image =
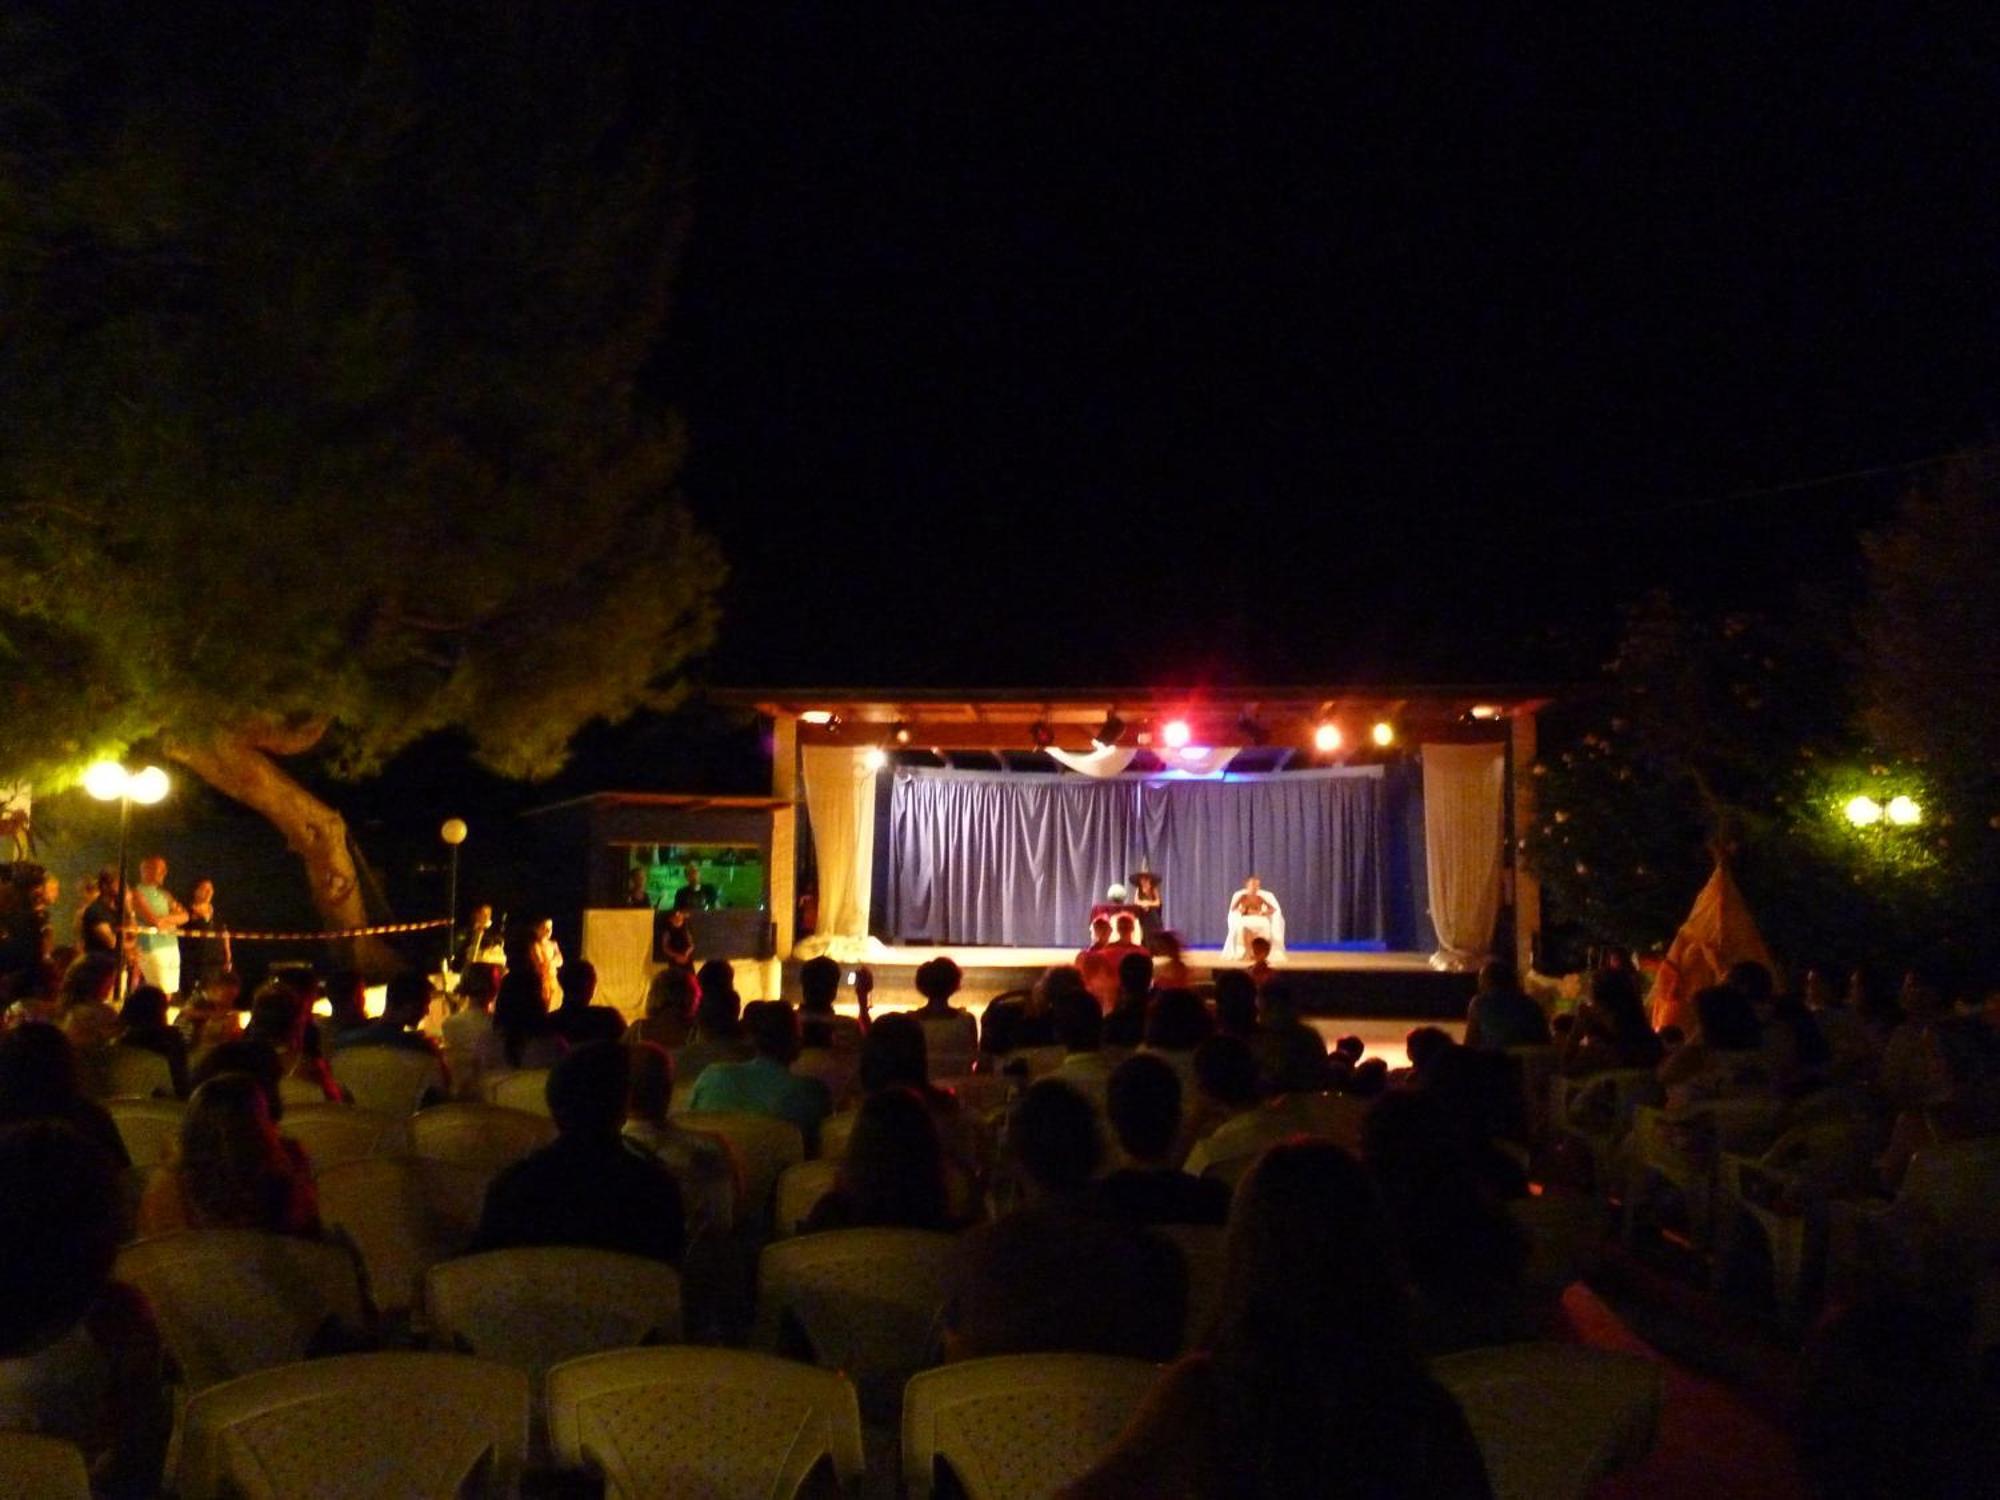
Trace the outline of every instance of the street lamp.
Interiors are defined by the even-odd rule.
[[[468,826],[464,820],[455,817],[446,820],[440,827],[440,838],[450,849],[448,881],[448,921],[446,933],[446,951],[444,968],[447,973],[452,972],[452,947],[455,939],[459,849],[468,836]]]
[[[133,803],[151,806],[163,800],[171,788],[166,771],[150,765],[131,771],[118,762],[106,760],[93,763],[84,773],[83,784],[88,794],[98,801],[118,801],[120,806],[117,895],[121,949],[119,956],[117,995],[122,1000],[127,990],[128,972],[122,949],[123,936],[129,925],[127,901],[128,840],[130,808]]]

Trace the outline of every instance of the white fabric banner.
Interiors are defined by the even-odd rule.
[[[652,968],[651,957],[655,913],[651,907],[632,908],[590,908],[583,912],[582,957],[595,966],[598,976],[598,1003],[615,1007],[630,1020],[642,1016]]]
[[[1440,945],[1429,961],[1436,969],[1465,970],[1477,967],[1488,955],[1501,901],[1505,762],[1504,747],[1497,744],[1446,745],[1426,744],[1421,747],[1429,911]]]
[[[1086,753],[1069,752],[1050,745],[1044,752],[1065,769],[1098,778],[1106,778],[1118,775],[1126,769],[1136,754],[1136,748],[1098,745]]]
[[[825,954],[847,963],[867,960],[875,827],[876,773],[865,764],[866,750],[837,747],[808,747],[802,753],[804,784],[818,873],[818,920],[816,932],[796,946],[795,955],[804,959]]]

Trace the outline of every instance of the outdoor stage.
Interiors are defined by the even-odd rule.
[[[1395,1020],[1463,1020],[1474,986],[1474,975],[1434,971],[1422,953],[1342,950],[1294,950],[1276,969],[1292,989],[1302,1013],[1314,1017]],[[916,966],[940,954],[958,963],[964,975],[960,1003],[976,1011],[997,994],[1028,988],[1049,966],[1074,962],[1076,948],[941,946],[906,947],[872,943],[868,964],[876,979],[874,1003],[883,1009],[899,1009],[921,1002],[912,982]],[[1208,981],[1216,968],[1227,967],[1216,949],[1190,949],[1183,955],[1197,987]],[[786,994],[796,995],[796,963],[785,964]]]

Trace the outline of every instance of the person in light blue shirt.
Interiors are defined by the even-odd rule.
[[[794,1075],[789,1067],[800,1051],[800,1029],[796,1012],[787,1001],[754,1002],[743,1010],[743,1023],[756,1052],[747,1062],[713,1062],[703,1069],[695,1083],[689,1106],[691,1112],[739,1111],[765,1115],[798,1125],[809,1154],[816,1151],[820,1124],[831,1111],[831,1095],[819,1079]]]

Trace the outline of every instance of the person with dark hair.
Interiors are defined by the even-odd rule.
[[[1564,1045],[1560,1068],[1565,1074],[1578,1075],[1614,1069],[1658,1068],[1664,1051],[1642,1005],[1636,977],[1630,968],[1599,968],[1590,977],[1591,998],[1580,1007]]]
[[[929,1080],[927,1037],[911,1013],[903,1012],[884,1016],[871,1027],[863,1043],[860,1067],[860,1084],[865,1095],[896,1086],[908,1087],[928,1095],[932,1090]]]
[[[267,1113],[274,1123],[282,1122],[284,1107],[281,1091],[282,1064],[276,1050],[264,1038],[247,1034],[233,1038],[202,1053],[193,1063],[190,1074],[191,1088],[196,1091],[211,1080],[229,1074],[242,1074],[256,1081],[264,1094]]]
[[[1168,1368],[1114,1446],[1092,1469],[1059,1492],[1064,1500],[1125,1500],[1168,1494],[1255,1499],[1338,1494],[1482,1500],[1491,1494],[1480,1452],[1456,1402],[1427,1372],[1411,1330],[1410,1312],[1368,1176],[1340,1147],[1326,1142],[1301,1140],[1272,1147],[1242,1181],[1229,1228],[1221,1308],[1203,1347]]]
[[[949,1089],[939,1088],[929,1082],[926,1036],[911,1013],[885,1015],[871,1026],[863,1042],[858,1079],[864,1097],[898,1087],[912,1091],[924,1102],[936,1125],[945,1155],[949,1198],[955,1218],[969,1218],[983,1200],[985,1147],[982,1124]]]
[[[835,1006],[842,979],[840,965],[824,955],[809,960],[800,967],[801,1025],[805,1048],[852,1055],[858,1052],[866,1029],[867,997],[873,986],[872,974],[864,967],[856,971],[854,988],[862,1019],[840,1015]]]
[[[1157,1360],[1172,1357],[1185,1319],[1187,1289],[1184,1262],[1174,1245],[1148,1231],[1116,1222],[1094,1209],[1089,1191],[1103,1152],[1096,1115],[1086,1100],[1063,1083],[1046,1078],[1032,1085],[1014,1108],[1007,1129],[1005,1163],[1021,1201],[1012,1211],[968,1231],[960,1240],[945,1317],[947,1359],[1044,1351],[1097,1352]]]
[[[118,974],[117,964],[103,955],[86,954],[75,961],[63,977],[59,991],[59,1024],[71,1043],[85,1051],[111,1043],[119,1033],[120,1017],[110,1002]]]
[[[482,1076],[511,1070],[533,1070],[550,1068],[566,1054],[568,1046],[551,1022],[539,975],[531,969],[509,969],[500,981],[493,1007],[491,1035],[475,1046],[474,1057]]]
[[[222,1071],[200,1083],[191,1097],[176,1140],[149,1180],[140,1206],[138,1228],[143,1236],[189,1229],[232,1228],[314,1237],[321,1232],[313,1170],[303,1150],[278,1133],[265,1080],[247,1073]]]
[[[950,1003],[963,982],[959,966],[947,957],[939,956],[917,967],[914,984],[926,1003],[913,1014],[925,1031],[930,1064],[940,1075],[953,1076],[971,1073],[979,1048],[978,1024],[968,1012]]]
[[[1443,1029],[1433,1024],[1414,1028],[1405,1035],[1405,1052],[1409,1065],[1405,1081],[1421,1083],[1429,1067],[1444,1053],[1457,1045]]]
[[[721,960],[704,964],[697,978],[698,994],[693,1037],[675,1053],[677,1075],[683,1085],[695,1083],[711,1064],[742,1062],[754,1052],[742,1025],[742,1003],[733,985],[733,969]]]
[[[1259,1028],[1248,1040],[1259,1065],[1260,1091],[1268,1095],[1315,1092],[1325,1087],[1327,1079],[1326,1044],[1318,1031],[1298,1018],[1294,994],[1288,982],[1278,978],[1258,990]]]
[[[1108,1019],[1100,1010],[1094,997],[1082,992],[1066,992],[1056,1001],[1056,1025],[1059,1039],[1065,1050],[1064,1058],[1054,1075],[1078,1090],[1095,1104],[1101,1105],[1111,1072],[1111,1065],[1101,1049]]]
[[[1256,1060],[1247,1043],[1235,1035],[1218,1034],[1197,1048],[1193,1058],[1194,1096],[1185,1113],[1178,1159],[1184,1162],[1193,1146],[1235,1119],[1255,1110],[1259,1103]]]
[[[1695,1036],[1659,1065],[1658,1074],[1670,1112],[1706,1100],[1768,1089],[1771,1083],[1770,1067],[1763,1050],[1763,1031],[1746,993],[1725,984],[1701,988],[1694,997],[1697,1025]]]
[[[1074,965],[1057,965],[1044,972],[1025,996],[997,998],[988,1004],[981,1018],[980,1052],[1000,1060],[1013,1050],[1056,1045],[1054,1008],[1058,995],[1075,990],[1091,993],[1080,970]]]
[[[944,1148],[935,1121],[923,1098],[908,1088],[892,1087],[869,1095],[860,1106],[833,1187],[815,1205],[799,1229],[803,1233],[842,1228],[889,1227],[941,1230],[953,1228]]]
[[[1192,981],[1184,956],[1184,944],[1179,934],[1171,929],[1161,929],[1147,936],[1145,947],[1153,959],[1153,982],[1163,987],[1188,987]]]
[[[672,1052],[684,1046],[693,1034],[695,1009],[699,997],[698,984],[691,969],[670,967],[659,970],[649,983],[644,1014],[627,1028],[624,1039],[627,1044],[651,1043]]]
[[[120,937],[121,916],[118,905],[119,885],[117,872],[106,867],[97,874],[93,888],[93,898],[79,913],[78,934],[80,951],[84,954],[102,953],[118,960],[120,952]]]
[[[1157,991],[1149,1010],[1143,1043],[1149,1050],[1160,1053],[1189,1054],[1213,1034],[1213,1022],[1199,996],[1187,988]]]
[[[1258,1031],[1258,989],[1249,976],[1241,970],[1223,969],[1216,972],[1214,980],[1214,1002],[1217,1032],[1248,1042]]]
[[[445,1019],[440,1029],[441,1043],[451,1064],[460,1098],[475,1099],[479,1096],[482,1059],[496,1055],[497,1043],[492,1013],[501,978],[498,966],[477,961],[466,966],[456,984],[457,1009]]]
[[[1163,893],[1158,875],[1150,870],[1142,870],[1132,875],[1128,883],[1130,890],[1130,904],[1138,910],[1143,940],[1149,943],[1165,930],[1163,918]]]
[[[556,974],[562,997],[561,1004],[551,1016],[551,1026],[572,1046],[598,1040],[616,1042],[622,1040],[626,1027],[623,1016],[613,1007],[594,1004],[599,976],[593,963],[582,959],[572,959],[562,965]]]
[[[756,1001],[744,1010],[744,1025],[755,1051],[747,1061],[711,1063],[695,1082],[689,1105],[692,1112],[744,1111],[787,1121],[799,1127],[809,1155],[816,1152],[821,1123],[833,1111],[830,1091],[820,1079],[793,1075],[791,1065],[800,1051],[798,1019],[789,1001]]]
[[[1118,964],[1116,997],[1108,1013],[1104,1013],[1104,1045],[1119,1049],[1135,1049],[1143,1042],[1147,1015],[1153,987],[1154,963],[1148,955],[1128,955]]]
[[[680,1264],[685,1242],[683,1200],[675,1179],[661,1162],[622,1135],[628,1104],[631,1049],[609,1042],[592,1042],[568,1052],[550,1070],[545,1094],[559,1137],[502,1171],[489,1187],[472,1249],[479,1251],[521,1246],[572,1246],[604,1249]],[[530,972],[526,977],[539,993],[539,980]]]
[[[0,1035],[0,1127],[34,1121],[54,1121],[66,1125],[104,1151],[120,1169],[130,1165],[130,1158],[118,1130],[103,1106],[83,1096],[76,1051],[57,1026],[30,1021]]]
[[[158,986],[140,986],[129,994],[119,1012],[120,1027],[117,1045],[155,1053],[167,1060],[175,1097],[186,1098],[189,1090],[187,1046],[182,1034],[167,1021],[168,998]]]
[[[435,990],[430,976],[421,972],[407,971],[393,975],[387,984],[383,1014],[379,1019],[340,1032],[332,1041],[335,1054],[352,1049],[380,1047],[426,1055],[435,1063],[436,1078],[425,1094],[426,1102],[441,1102],[451,1097],[451,1078],[439,1045],[417,1029],[428,1013]]]
[[[1540,1006],[1522,990],[1515,966],[1502,960],[1491,960],[1480,969],[1477,991],[1468,1007],[1464,1045],[1476,1048],[1504,1049],[1510,1047],[1548,1045],[1550,1038],[1547,1018]]]
[[[335,1079],[325,1058],[320,1054],[305,1002],[294,988],[275,981],[268,981],[258,990],[244,1036],[265,1041],[277,1055],[281,1078],[292,1078],[306,1083],[329,1102],[344,1102],[347,1096]]]
[[[0,1129],[0,1284],[8,1289],[0,1304],[0,1430],[38,1432],[74,1443],[85,1457],[93,1494],[114,1498],[158,1494],[171,1424],[162,1340],[144,1297],[111,1278],[122,1235],[122,1209],[113,1162],[98,1146],[66,1125],[46,1121]]]
[[[698,1245],[718,1245],[736,1222],[736,1205],[742,1194],[743,1168],[725,1138],[681,1127],[669,1114],[674,1081],[673,1058],[665,1048],[650,1042],[627,1043],[631,1056],[624,1136],[653,1156],[672,1174],[681,1193],[689,1253]]]
[[[1112,1072],[1106,1094],[1106,1112],[1124,1164],[1097,1182],[1092,1192],[1095,1206],[1120,1221],[1140,1225],[1189,1224],[1221,1225],[1228,1219],[1230,1188],[1221,1182],[1188,1175],[1177,1168],[1175,1156],[1182,1114],[1180,1081],[1175,1071],[1157,1056],[1142,1052],[1125,1060]]]

